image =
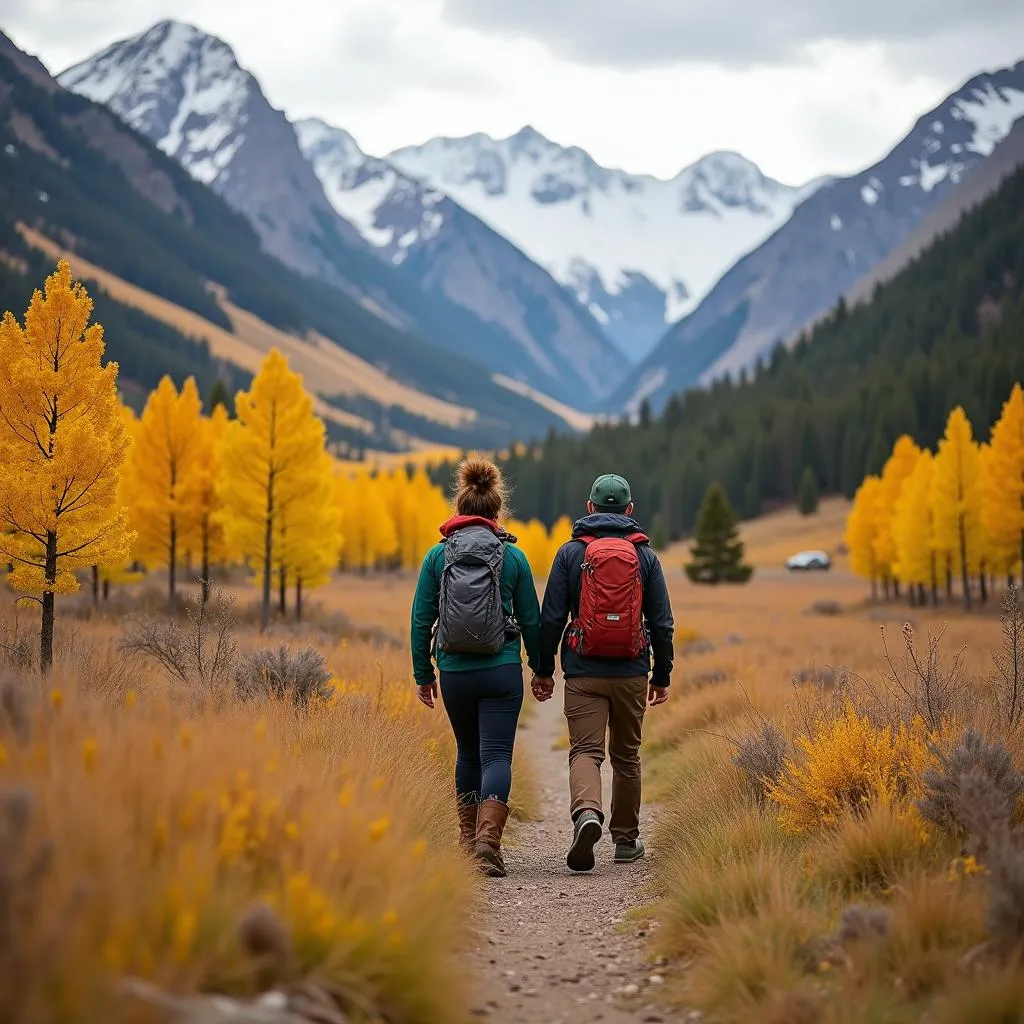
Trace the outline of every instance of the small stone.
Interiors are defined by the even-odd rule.
[[[652,974],[648,980],[649,984],[657,986],[664,983],[664,976],[657,974]]]
[[[485,1006],[474,1006],[470,1011],[473,1016],[480,1017],[488,1016],[491,1012],[489,1008]]]
[[[516,973],[514,970],[509,969],[504,972],[505,976],[508,977],[514,977]]]
[[[628,983],[620,989],[621,995],[629,997],[636,996],[640,991],[639,986],[635,983]]]
[[[517,992],[521,990],[521,985],[517,982],[511,982],[508,987],[510,992]]]

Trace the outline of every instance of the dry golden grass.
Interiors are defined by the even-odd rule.
[[[271,326],[220,296],[220,303],[232,322],[234,332],[225,330],[194,313],[131,284],[65,249],[28,227],[21,228],[26,241],[52,258],[67,257],[76,275],[97,281],[112,297],[174,327],[186,335],[206,341],[212,354],[255,374],[266,353],[275,346],[287,356],[293,369],[302,374],[311,389],[320,396],[366,395],[386,405],[396,405],[412,413],[452,427],[473,421],[476,411],[421,393],[391,378],[381,370],[314,332],[308,340],[296,337]],[[371,422],[335,407],[318,398],[315,412],[325,419],[369,433],[374,429]]]
[[[701,1009],[708,1021],[848,1022],[921,1020],[924,1012],[939,1020],[1016,1020],[1024,1018],[1024,987],[1007,972],[1004,960],[986,929],[987,881],[975,862],[958,860],[961,840],[938,832],[913,806],[923,767],[936,761],[918,744],[886,739],[885,724],[899,713],[923,737],[924,723],[912,724],[912,705],[891,681],[892,665],[906,678],[901,621],[912,618],[919,651],[946,626],[941,645],[948,671],[961,647],[967,700],[954,700],[932,736],[956,737],[966,724],[977,723],[988,737],[1002,735],[1020,770],[1024,765],[1019,730],[1000,726],[991,707],[992,652],[999,649],[1000,626],[994,615],[965,616],[958,608],[930,610],[867,605],[864,586],[841,573],[802,576],[762,575],[745,587],[696,587],[669,570],[680,637],[673,700],[647,723],[649,794],[660,803],[657,835],[659,884],[664,896],[658,942],[664,955],[681,964],[669,997],[684,1006]],[[769,720],[777,724],[793,758],[786,785],[798,785],[802,765],[809,774],[809,799],[823,801],[824,817],[788,821],[783,809],[732,764],[737,742]],[[847,727],[841,742],[825,729],[818,754],[800,753],[793,743],[817,722],[841,721],[846,700],[872,723]],[[885,932],[858,939],[842,914],[853,903],[884,908]],[[755,524],[759,557],[790,538],[782,515],[774,523]],[[830,686],[794,685],[793,674],[832,669],[837,678]],[[841,614],[822,616],[808,612],[816,600],[837,601]],[[794,548],[829,545],[794,537]],[[992,977],[991,991],[975,979]],[[823,800],[827,789],[839,802]]]
[[[356,1019],[446,1022],[464,1020],[466,985],[457,963],[473,895],[471,867],[456,850],[451,771],[452,739],[444,713],[430,714],[414,701],[404,653],[343,640],[328,653],[336,684],[335,696],[300,710],[289,701],[208,701],[199,706],[149,666],[119,653],[112,644],[122,625],[105,620],[81,624],[64,619],[56,673],[50,681],[6,673],[0,711],[0,840],[5,872],[0,884],[0,1018],[13,1021],[151,1020],[116,992],[118,980],[142,977],[171,993],[220,992],[242,996],[314,981]],[[255,644],[255,634],[242,633],[242,645]],[[25,836],[18,855],[14,834]]]

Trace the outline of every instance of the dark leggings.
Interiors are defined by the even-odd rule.
[[[511,787],[511,772],[513,749],[518,719],[523,700],[523,672],[519,663],[478,670],[439,673],[444,705],[455,735],[457,750],[455,774],[456,791],[460,800],[473,801],[493,797],[507,803]]]

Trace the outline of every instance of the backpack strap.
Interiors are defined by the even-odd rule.
[[[649,544],[649,537],[643,533],[638,531],[625,537],[626,540],[636,545]]]

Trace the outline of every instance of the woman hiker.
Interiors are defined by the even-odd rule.
[[[485,459],[468,459],[459,466],[455,515],[439,527],[443,539],[426,554],[419,577],[410,618],[412,658],[418,699],[432,709],[438,696],[432,656],[440,672],[440,693],[456,739],[455,783],[461,844],[490,878],[506,876],[500,843],[508,815],[513,747],[524,692],[521,648],[525,644],[530,668],[536,670],[539,645],[539,603],[529,563],[513,538],[499,524],[507,500],[499,468]]]

